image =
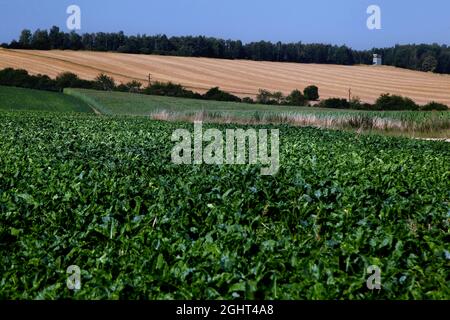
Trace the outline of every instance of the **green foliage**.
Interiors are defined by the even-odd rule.
[[[207,92],[203,95],[203,98],[207,100],[224,101],[241,102],[240,98],[227,92],[220,90],[219,87],[216,87],[212,88]]]
[[[263,104],[267,104],[271,105],[276,104],[276,100],[274,98],[273,100],[273,95],[270,91],[263,89],[259,89],[256,99],[257,103]]]
[[[244,97],[242,100],[243,103],[252,104],[256,102],[251,98],[249,97]]]
[[[449,111],[449,109],[447,105],[435,102],[431,102],[425,105],[420,108],[423,111]]]
[[[111,91],[115,89],[116,87],[115,82],[113,78],[105,74],[102,73],[98,75],[95,80],[95,88],[99,90],[107,91]]]
[[[304,95],[306,99],[311,101],[315,101],[319,100],[320,96],[319,93],[319,89],[317,86],[313,85],[309,86],[304,89]]]
[[[348,100],[339,98],[330,98],[328,99],[323,100],[319,103],[319,107],[326,108],[346,109],[350,108],[350,102],[349,104]]]
[[[0,85],[7,86],[13,86],[26,88],[33,89],[53,91],[60,91],[56,84],[56,82],[45,75],[30,75],[26,70],[18,69],[7,68],[0,71]]]
[[[419,108],[417,104],[410,98],[404,97],[398,95],[382,94],[377,100],[375,104],[375,108],[382,110],[418,110]]]
[[[436,69],[438,65],[438,61],[437,60],[434,56],[430,55],[429,55],[423,60],[422,65],[422,71],[429,72],[434,72]]]
[[[192,124],[156,122],[136,117],[109,117],[0,113],[0,290],[0,299],[332,299],[449,299],[450,293],[448,263],[449,196],[450,184],[449,168],[450,146],[442,142],[429,142],[306,128],[280,126],[281,168],[276,177],[261,176],[258,166],[241,166],[175,165],[170,162],[172,132],[180,127],[193,131]],[[366,268],[375,264],[382,269],[382,291],[371,292],[366,287]],[[82,289],[74,293],[66,288],[66,268],[77,264],[81,269]],[[222,130],[236,127],[232,125],[213,125]]]
[[[6,68],[0,71],[0,85],[8,86],[12,86],[32,89],[50,91],[62,91],[63,88],[82,88],[91,89],[97,87],[93,81],[84,80],[80,79],[77,75],[69,72],[65,72],[58,75],[56,79],[52,79],[46,75],[30,75],[28,71],[19,69]]]
[[[286,104],[294,106],[304,106],[308,104],[307,98],[298,90],[293,90],[290,95],[286,97]]]
[[[186,90],[183,86],[179,84],[175,84],[171,82],[166,83],[160,82],[153,82],[150,87],[145,88],[143,92],[150,95],[157,95],[174,97],[195,98],[202,98],[200,94],[194,92],[189,90]]]
[[[308,102],[304,95],[298,90],[293,90],[289,96],[285,97],[282,92],[271,92],[264,89],[260,89],[257,95],[256,99],[257,103],[261,104],[272,105],[283,105],[300,106],[304,106],[308,104]]]
[[[116,87],[116,90],[121,92],[140,93],[141,93],[142,83],[138,81],[134,80],[125,84],[121,83],[120,85]]]
[[[90,89],[95,87],[95,83],[93,81],[83,80],[79,78],[76,74],[69,72],[65,72],[58,75],[55,80],[56,80],[56,87],[61,90],[65,88],[81,88]]]

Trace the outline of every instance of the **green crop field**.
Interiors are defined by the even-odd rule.
[[[106,117],[82,114],[0,112],[0,289],[0,299],[221,299],[450,299],[449,253],[450,203],[450,144],[443,142],[434,142],[280,125],[280,170],[276,176],[261,176],[257,165],[214,166],[210,165],[176,165],[171,162],[172,132],[180,127],[192,130],[193,124],[153,121],[145,117],[112,116]],[[71,264],[81,267],[81,290],[71,291],[66,288],[66,270]],[[372,265],[380,266],[382,290],[369,291],[366,286],[367,268]],[[218,129],[236,128],[236,124],[213,124]]]
[[[307,108],[303,107],[279,106],[259,105],[242,103],[213,101],[170,97],[138,94],[130,93],[97,91],[93,90],[68,88],[63,91],[69,95],[83,99],[91,104],[95,107],[102,113],[106,115],[150,115],[158,111],[181,112],[194,112],[198,111],[221,112],[229,112],[241,114],[250,112],[261,111],[273,111],[274,109],[285,112],[302,110]]]
[[[89,105],[83,101],[71,96],[65,95],[61,93],[52,92],[28,89],[11,87],[0,86],[0,110],[13,111],[13,110],[30,111],[74,112],[93,112]]]
[[[400,133],[408,136],[450,138],[450,112],[383,111],[365,111],[330,109],[310,107],[277,106],[200,100],[115,92],[111,92],[77,89],[66,89],[65,93],[84,101],[95,108],[104,115],[128,115],[153,116],[158,119],[171,120],[194,120],[200,115],[204,121],[213,122],[239,122],[286,124],[341,129],[359,129],[373,131],[380,133]]]

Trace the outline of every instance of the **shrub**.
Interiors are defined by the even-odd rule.
[[[207,100],[225,101],[240,102],[242,102],[240,98],[227,92],[220,90],[219,87],[214,87],[204,94],[203,97]]]
[[[243,103],[254,104],[255,102],[252,98],[248,97],[244,97],[242,100]]]
[[[326,99],[320,102],[318,106],[324,108],[331,108],[346,109],[350,107],[350,103],[345,99],[337,98],[328,98],[330,99]]]
[[[284,104],[286,103],[286,99],[283,94],[282,92],[278,91],[273,93],[272,92],[272,97],[275,103],[279,105]]]
[[[435,102],[431,102],[425,105],[420,108],[423,111],[447,111],[449,110],[447,105]]]
[[[0,71],[0,85],[20,87],[33,89],[53,91],[58,91],[56,81],[52,79],[45,75],[38,75],[34,76],[29,74],[26,70],[18,69],[7,68]]]
[[[0,85],[15,86],[22,86],[27,82],[29,81],[30,76],[26,70],[18,69],[16,70],[11,68],[7,68],[0,71]]]
[[[51,79],[49,76],[45,75],[40,75],[40,74],[36,76],[31,76],[32,81],[34,81],[34,85],[33,88],[36,89],[48,91],[58,91],[58,89],[56,85],[56,81]]]
[[[98,75],[95,80],[95,85],[96,89],[107,91],[111,91],[115,89],[116,86],[113,78],[108,76],[105,74],[102,73]]]
[[[303,93],[306,99],[311,101],[315,101],[319,100],[320,96],[319,95],[319,90],[317,86],[313,85],[312,85],[305,88]]]
[[[274,104],[273,100],[272,99],[272,94],[270,91],[263,89],[259,89],[256,99],[257,103],[264,104]]]
[[[128,92],[128,87],[124,84],[122,83],[116,87],[115,90],[121,92]]]
[[[56,82],[59,88],[60,87],[61,88],[72,87],[78,82],[79,78],[76,74],[69,72],[65,72],[60,74],[56,77]]]
[[[290,95],[286,98],[286,101],[288,105],[297,106],[304,106],[307,104],[307,100],[305,96],[303,95],[301,91],[297,90],[293,90]]]
[[[353,96],[349,103],[349,105],[350,109],[354,109],[359,110],[362,108],[362,103],[360,98],[356,96],[354,98]]]
[[[125,84],[122,83],[115,88],[116,91],[124,92],[137,93],[141,93],[141,91],[142,83],[139,82],[135,80],[132,81]]]
[[[202,99],[202,95],[189,90],[186,90],[183,86],[179,84],[175,84],[171,82],[166,83],[160,82],[154,82],[152,85],[144,89],[143,93],[151,95],[156,95],[167,96],[178,97],[191,98]]]
[[[377,100],[375,104],[375,108],[381,110],[388,110],[386,111],[395,110],[418,110],[419,108],[417,104],[410,98],[404,97],[398,95],[382,94]]]
[[[128,92],[135,93],[139,93],[142,87],[142,83],[138,81],[134,80],[129,82],[124,86],[126,87]]]

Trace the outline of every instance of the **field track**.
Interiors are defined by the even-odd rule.
[[[118,83],[137,80],[147,84],[149,72],[152,76],[152,80],[169,81],[182,84],[192,90],[202,92],[216,85],[239,96],[255,96],[260,88],[287,93],[296,88],[300,89],[312,84],[319,86],[322,98],[335,97],[347,98],[350,87],[353,96],[357,96],[366,102],[373,102],[380,94],[388,92],[407,96],[422,104],[432,100],[450,105],[450,75],[442,75],[412,71],[385,66],[380,67],[366,66],[350,66],[265,62],[200,58],[178,57],[78,51],[32,51],[0,49],[0,68],[10,67],[27,69],[32,74],[42,73],[54,77],[61,72],[70,71],[85,79],[93,79],[102,72],[114,77]]]

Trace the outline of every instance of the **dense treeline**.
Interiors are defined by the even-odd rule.
[[[68,33],[63,32],[55,26],[48,31],[39,29],[34,32],[23,30],[18,41],[14,40],[9,44],[3,43],[3,47],[14,49],[38,49],[42,50],[59,49],[102,51],[112,51],[126,53],[152,54],[233,59],[247,59],[251,60],[349,65],[360,64],[372,64],[374,53],[379,53],[383,55],[384,64],[403,68],[440,73],[450,73],[450,48],[445,45],[428,45],[424,44],[416,45],[399,45],[389,48],[375,48],[370,50],[358,51],[345,46],[340,46],[325,44],[284,43],[279,42],[275,43],[265,41],[253,42],[245,44],[238,40],[226,40],[202,36],[168,37],[164,35],[150,36],[146,35],[128,36],[122,32],[114,33],[87,33],[80,35],[74,32]]]

